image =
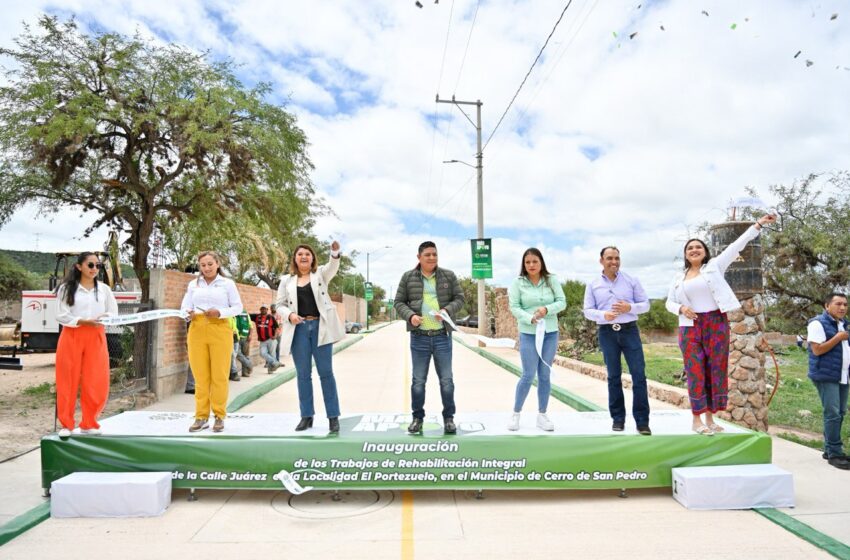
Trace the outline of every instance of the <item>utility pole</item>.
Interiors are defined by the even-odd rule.
[[[369,305],[369,301],[367,298],[366,303],[366,329],[368,332],[369,326],[369,311],[368,307]],[[369,257],[370,255],[368,251],[366,254],[367,260],[366,283],[366,285],[369,285]],[[365,286],[364,288],[364,299],[365,297]]]
[[[477,237],[482,240],[484,236],[483,219],[483,161],[481,115],[481,108],[483,104],[480,100],[474,101],[457,101],[453,95],[451,100],[441,100],[438,93],[436,97],[436,103],[447,103],[455,105],[475,128],[477,133],[477,149],[476,156],[477,164],[475,168],[477,172]],[[482,335],[489,335],[488,320],[486,312],[485,291],[485,279],[478,279],[477,293],[478,305],[478,333]],[[460,105],[475,105],[477,119],[474,123]]]

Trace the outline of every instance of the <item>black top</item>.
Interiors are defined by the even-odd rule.
[[[297,294],[298,314],[302,317],[310,316],[319,317],[320,315],[318,307],[310,284],[297,287]]]

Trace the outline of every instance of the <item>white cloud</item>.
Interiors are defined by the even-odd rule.
[[[624,267],[641,277],[651,295],[663,295],[690,224],[724,219],[727,200],[741,195],[745,186],[767,187],[815,172],[848,168],[850,109],[850,17],[839,0],[807,4],[790,0],[735,3],[648,2],[637,10],[635,2],[575,0],[484,155],[485,232],[494,232],[496,283],[505,284],[515,275],[522,249],[536,244],[560,277],[586,280],[598,272],[598,248],[611,243],[621,246]],[[358,265],[365,273],[365,251],[379,251],[370,262],[370,277],[388,289],[413,264],[416,246],[427,235],[439,243],[441,264],[469,274],[468,234],[476,228],[475,179],[464,165],[442,165],[444,158],[474,163],[475,131],[455,107],[434,104],[434,96],[483,101],[484,139],[490,134],[564,5],[562,1],[505,0],[481,3],[459,81],[458,76],[476,2],[464,0],[414,7],[413,2],[321,2],[280,4],[271,0],[103,3],[92,0],[71,0],[18,7],[0,23],[0,45],[20,32],[19,20],[33,21],[39,8],[76,13],[82,22],[130,34],[137,29],[236,61],[245,84],[271,80],[277,99],[288,100],[308,135],[315,167],[314,182],[338,215],[318,220],[319,235],[343,234],[346,247],[363,253]],[[0,231],[0,247],[40,226],[22,215]],[[442,57],[451,7],[453,14],[444,65]],[[599,149],[600,157],[591,162],[580,149]],[[435,113],[441,118],[436,133],[429,123]],[[435,231],[432,215],[446,225]]]

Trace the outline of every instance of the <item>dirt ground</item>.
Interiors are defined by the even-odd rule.
[[[27,354],[21,356],[24,369],[20,371],[8,370],[0,370],[0,462],[38,447],[41,437],[54,431],[55,389],[55,353]],[[101,417],[105,417],[133,407],[127,398],[120,395],[120,387],[112,388],[110,399]],[[79,406],[76,419],[80,419]]]

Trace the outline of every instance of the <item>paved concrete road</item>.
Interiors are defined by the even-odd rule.
[[[687,511],[670,497],[669,489],[632,491],[625,500],[612,491],[487,491],[481,500],[472,492],[343,492],[341,501],[333,501],[329,492],[311,492],[296,498],[283,491],[198,491],[198,502],[186,502],[186,491],[174,491],[172,506],[163,517],[147,519],[50,519],[0,548],[0,558],[127,558],[196,558],[377,559],[442,558],[660,558],[830,558],[828,554],[752,511]],[[372,334],[334,357],[343,412],[407,410],[409,401],[409,354],[403,325],[395,324]],[[814,452],[780,441],[775,443],[781,466],[794,468],[800,506],[813,517],[829,516],[838,530],[850,526],[846,475],[810,459]],[[454,366],[459,411],[504,411],[506,421],[511,408],[516,377],[456,343]],[[247,407],[244,411],[297,412],[295,384],[291,381]],[[572,391],[571,384],[586,385],[581,393],[587,399],[604,402],[604,383],[589,384],[585,377],[558,368],[556,381]],[[432,371],[425,411],[439,414],[440,405],[437,381]],[[191,410],[191,397],[176,396],[156,406],[168,410]],[[523,422],[533,422],[536,396],[532,390]],[[824,509],[823,494],[833,490],[835,509],[832,514]],[[317,421],[321,418],[320,389],[316,381]],[[552,399],[550,411],[567,411],[567,407]],[[2,494],[5,499],[12,491],[5,477]],[[518,360],[515,353],[502,352],[508,358]]]

